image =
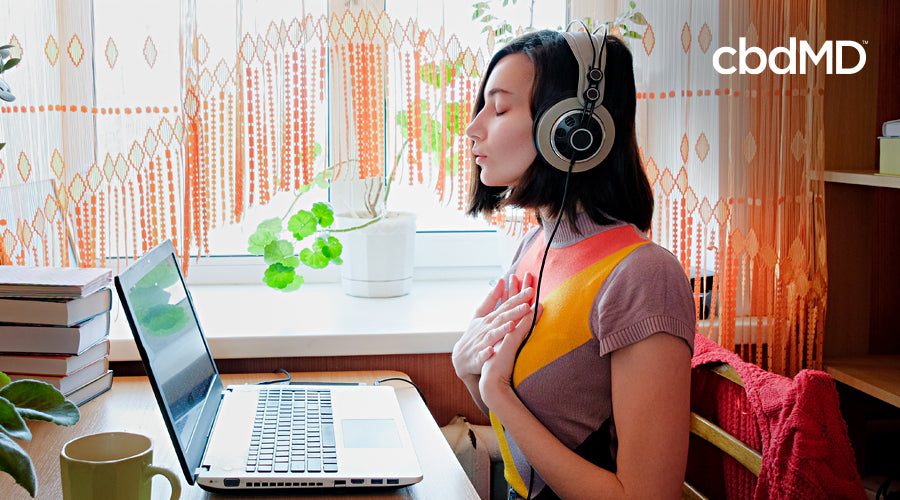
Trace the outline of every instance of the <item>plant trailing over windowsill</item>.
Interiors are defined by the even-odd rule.
[[[327,188],[333,172],[344,164],[330,166],[317,174],[311,183],[303,186],[295,192],[295,198],[284,216],[265,220],[259,223],[256,230],[248,239],[248,251],[255,255],[262,255],[267,266],[262,281],[270,287],[287,292],[297,290],[304,282],[304,277],[297,272],[301,264],[313,269],[322,269],[331,264],[340,265],[343,245],[335,234],[363,229],[382,220],[388,214],[383,208],[387,203],[394,180],[409,143],[409,124],[415,120],[407,111],[399,111],[395,118],[400,134],[404,139],[386,177],[373,177],[364,180],[363,209],[359,225],[345,228],[334,228],[335,215],[332,207],[326,203],[314,203],[310,210],[302,209],[292,212],[300,197],[314,187]],[[454,175],[461,166],[457,157],[448,153],[455,137],[465,133],[465,107],[463,102],[445,103],[443,108],[432,109],[427,100],[422,99],[419,107],[421,126],[420,136],[422,150],[436,164],[444,164],[450,175]],[[422,82],[439,89],[462,74],[462,64],[441,61],[423,65],[419,77]],[[311,237],[315,237],[313,243],[297,252],[296,247]],[[322,154],[321,147],[316,144],[314,161]],[[439,109],[444,109],[443,120],[438,119]],[[343,163],[355,163],[355,159]]]
[[[37,491],[37,480],[33,463],[29,455],[14,439],[30,442],[32,435],[24,419],[52,422],[59,425],[70,426],[78,422],[80,415],[78,408],[64,397],[56,388],[44,382],[26,379],[13,381],[5,374],[0,371],[0,432],[0,470],[9,474],[34,498]]]
[[[20,59],[11,57],[11,50],[15,47],[12,45],[2,45],[0,48],[0,75],[18,64]],[[15,96],[11,93],[11,88],[7,82],[0,76],[0,98],[4,101],[11,102],[15,100]],[[0,151],[5,145],[5,143],[0,142]]]

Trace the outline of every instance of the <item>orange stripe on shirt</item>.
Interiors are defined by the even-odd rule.
[[[554,273],[545,273],[541,283],[541,291],[542,295],[552,291],[562,282],[596,262],[605,258],[619,249],[647,240],[632,226],[628,225],[606,231],[581,241],[570,247],[562,248],[551,248],[548,253],[545,269],[553,269]],[[543,233],[532,245],[520,261],[514,274],[521,280],[527,271],[531,271],[537,278],[546,245],[545,237]]]

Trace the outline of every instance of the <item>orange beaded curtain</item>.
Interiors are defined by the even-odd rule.
[[[291,193],[312,182],[346,179],[378,179],[370,185],[384,189],[384,180],[430,186],[444,206],[463,208],[467,180],[468,145],[463,134],[487,49],[470,48],[452,34],[419,28],[415,20],[396,20],[383,11],[348,9],[328,12],[328,2],[187,0],[133,5],[109,0],[19,3],[3,0],[0,7],[13,31],[2,36],[22,63],[6,76],[18,99],[0,106],[0,123],[6,147],[0,153],[0,260],[25,265],[72,264],[65,242],[73,241],[81,266],[107,265],[111,256],[120,268],[165,238],[173,239],[187,268],[187,255],[210,254],[210,235],[214,228],[243,223],[249,209],[269,204],[279,193]]]
[[[827,282],[825,241],[822,139],[825,61],[805,72],[777,74],[768,68],[757,74],[718,74],[713,65],[713,54],[720,46],[738,48],[742,36],[747,46],[760,46],[767,54],[777,47],[789,47],[792,37],[817,49],[825,42],[825,0],[790,0],[782,2],[698,0],[679,2],[643,0],[638,7],[651,24],[641,30],[642,38],[629,41],[635,58],[638,84],[638,135],[646,167],[655,192],[656,206],[652,238],[671,250],[693,276],[708,276],[693,280],[700,332],[742,355],[747,360],[779,373],[793,374],[803,368],[821,368]],[[726,54],[720,60],[723,66],[739,66],[739,57]],[[757,68],[760,59],[750,55],[748,64]],[[776,65],[784,68],[789,62],[780,55]]]

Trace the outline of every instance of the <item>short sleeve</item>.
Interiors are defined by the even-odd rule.
[[[637,248],[612,271],[599,291],[591,313],[591,327],[599,342],[601,356],[635,343],[656,333],[667,333],[683,339],[693,351],[693,343],[696,327],[695,307],[689,279],[677,259],[666,249],[654,243],[648,243]]]

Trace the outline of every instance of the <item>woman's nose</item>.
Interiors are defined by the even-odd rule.
[[[480,113],[474,117],[470,123],[466,128],[465,132],[467,137],[471,140],[475,141],[483,139],[483,130],[480,124],[480,120],[479,119]]]

